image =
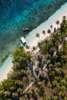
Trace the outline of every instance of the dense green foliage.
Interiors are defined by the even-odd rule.
[[[26,51],[22,48],[17,48],[14,53],[13,56],[13,61],[14,67],[13,65],[13,70],[10,74],[9,72],[8,79],[3,81],[0,85],[0,100],[8,100],[10,97],[10,100],[16,100],[16,98],[19,98],[22,94],[24,88],[30,83],[31,79],[31,75],[30,71],[27,71],[27,66],[26,61],[30,61],[31,63],[31,57],[29,53],[25,52]]]
[[[48,61],[50,61],[48,65],[47,64],[48,74],[48,78],[47,85],[44,85],[43,81],[42,80],[41,84],[43,87],[45,95],[43,96],[42,97],[43,100],[67,100],[67,21],[63,20],[63,23],[61,25],[60,31],[59,29],[56,33],[52,34],[52,36],[46,40],[39,44],[40,50],[40,51],[45,57],[46,61],[50,60]],[[59,48],[60,46],[61,44],[61,48]],[[46,86],[46,90],[45,88]],[[50,92],[52,93],[49,93]],[[43,99],[44,98],[46,99]]]
[[[13,55],[13,71],[8,75],[8,79],[3,81],[0,85],[0,100],[30,100],[30,98],[33,98],[33,100],[67,100],[67,37],[66,39],[67,33],[67,21],[63,20],[63,23],[61,24],[61,28],[56,32],[50,36],[47,40],[45,40],[41,43],[39,43],[40,53],[42,56],[43,54],[43,58],[40,59],[38,59],[38,68],[43,65],[42,63],[42,59],[43,59],[43,61],[47,63],[49,60],[49,63],[47,65],[47,73],[45,78],[41,77],[40,77],[36,80],[32,74],[31,70],[28,69],[28,63],[32,62],[32,55],[24,50],[24,48],[17,48]],[[34,81],[35,79],[34,85],[24,94],[23,92],[27,86],[31,83],[32,79]],[[24,98],[26,98],[25,95],[27,96],[27,99]],[[39,96],[39,99],[35,99],[38,98]],[[42,66],[41,69],[42,71]]]

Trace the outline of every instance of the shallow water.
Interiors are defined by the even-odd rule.
[[[23,28],[27,27],[31,30],[36,27],[42,22],[45,20],[57,10],[63,3],[67,1],[67,0],[0,0],[0,59],[3,59],[4,60],[10,52],[12,52],[13,49],[15,44],[16,44],[16,39],[23,35],[24,34],[28,34],[23,32]]]

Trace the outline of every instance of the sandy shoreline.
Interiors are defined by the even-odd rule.
[[[36,47],[40,41],[41,41],[48,37],[50,34],[47,33],[48,28],[49,30],[50,28],[52,33],[54,30],[54,28],[59,28],[60,26],[59,24],[57,27],[56,22],[58,19],[61,24],[63,16],[66,16],[67,18],[67,3],[66,3],[58,10],[50,17],[49,18],[48,20],[39,25],[39,26],[29,33],[29,34],[26,38],[27,42],[30,47],[30,50],[32,50],[32,47]],[[0,69],[0,81],[5,80],[3,79],[7,79],[7,74],[11,71],[13,63],[12,65],[12,58],[10,55],[3,64],[1,68]],[[44,35],[42,32],[44,29],[46,33]],[[37,38],[36,36],[37,32],[40,36]],[[51,24],[53,26],[52,30],[50,27]]]
[[[60,25],[57,26],[56,22],[58,19],[61,24],[63,17],[64,16],[66,16],[67,19],[67,3],[66,3],[62,6],[61,7],[61,8],[55,12],[52,16],[48,18],[49,19],[38,26],[38,27],[31,32],[29,34],[26,39],[27,39],[28,43],[32,49],[33,46],[37,46],[38,43],[44,39],[50,35],[47,33],[48,28],[49,30],[50,28],[51,32],[53,32],[55,27],[56,29],[60,27]],[[44,36],[42,32],[44,29],[46,34]],[[38,39],[36,36],[37,32],[40,36],[39,37]],[[51,30],[50,25],[54,26],[53,27]]]
[[[1,68],[0,69],[0,81],[5,80],[3,79],[7,79],[7,74],[10,72],[13,65],[12,62],[12,57],[10,55],[3,64]]]

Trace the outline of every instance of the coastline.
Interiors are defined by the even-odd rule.
[[[48,20],[39,25],[39,26],[29,33],[27,37],[26,38],[27,41],[30,46],[31,49],[29,50],[33,49],[31,48],[35,46],[36,47],[38,43],[48,37],[50,34],[47,33],[47,30],[50,29],[50,25],[54,25],[52,26],[54,27],[51,29],[52,31],[50,32],[53,32],[54,29],[53,29],[54,28],[56,28],[56,29],[60,27],[59,24],[57,27],[56,22],[58,20],[59,20],[61,24],[62,20],[63,15],[64,16],[67,16],[67,3],[65,3],[65,4],[60,7],[62,8],[58,8],[60,9],[56,11],[53,15],[48,18]],[[0,69],[0,81],[5,80],[3,79],[7,79],[7,74],[11,71],[13,64],[12,63],[12,59],[11,55],[10,55],[3,64],[1,68]],[[42,34],[43,29],[44,30],[46,31],[45,35]],[[40,36],[38,39],[36,36],[37,32]]]
[[[48,34],[47,30],[50,29],[53,34],[54,28],[58,29],[56,28],[61,28],[59,27],[61,26],[56,24],[57,19],[61,24],[63,17],[64,16],[66,16],[67,19],[67,3],[65,3],[65,4],[61,6],[61,8],[56,11],[53,15],[48,18],[48,20],[47,20],[41,24],[36,28],[32,31],[30,32],[26,39],[27,40],[29,45],[30,45],[31,48],[35,46],[37,46],[38,43],[50,35],[51,34]],[[37,32],[40,36],[38,39],[36,36]],[[43,35],[42,31],[45,30],[45,35]],[[50,25],[54,26],[53,27],[51,30]],[[35,38],[35,42],[34,40]]]
[[[6,57],[7,56],[12,52],[12,47],[10,51],[10,44],[11,46],[13,41],[13,45],[16,45],[15,41],[21,37],[23,34],[23,36],[26,35],[24,36],[29,35],[27,34],[38,26],[43,22],[47,20],[50,16],[54,14],[54,12],[55,12],[67,1],[65,0],[59,0],[61,1],[53,0],[34,0],[31,6],[30,4],[29,7],[25,8],[22,12],[21,10],[21,14],[18,14],[17,16],[9,18],[8,20],[8,17],[3,25],[3,22],[0,26],[1,26],[0,29],[0,65],[1,65],[3,61],[4,63],[4,60]],[[28,29],[29,27],[29,32],[26,33],[22,31],[27,27]],[[33,1],[31,0],[28,2]],[[5,14],[4,18],[6,16]],[[0,23],[2,21],[1,19]],[[9,41],[9,45],[8,43]],[[4,44],[5,42],[5,46]],[[17,13],[17,10],[16,11]]]

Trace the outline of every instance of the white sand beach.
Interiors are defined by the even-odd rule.
[[[7,79],[7,76],[8,74],[11,70],[13,65],[12,62],[12,57],[10,55],[3,64],[0,69],[0,81],[5,80],[3,79]]]
[[[66,16],[67,19],[67,3],[66,3],[62,6],[61,7],[61,8],[54,13],[50,18],[49,16],[49,19],[41,24],[36,28],[32,31],[30,32],[26,38],[27,42],[30,47],[30,52],[32,49],[32,48],[37,46],[39,42],[47,38],[50,34],[48,34],[47,30],[50,29],[53,34],[54,28],[56,28],[56,29],[60,27],[60,25],[57,25],[56,22],[58,19],[61,24],[63,16]],[[8,57],[6,61],[5,61],[3,65],[0,69],[0,81],[2,81],[2,80],[7,78],[7,74],[11,71],[12,65],[12,57]],[[37,32],[39,35],[39,37],[36,37]],[[54,26],[53,27],[51,30],[50,25]],[[41,33],[44,31],[42,30],[45,30],[45,34]]]

